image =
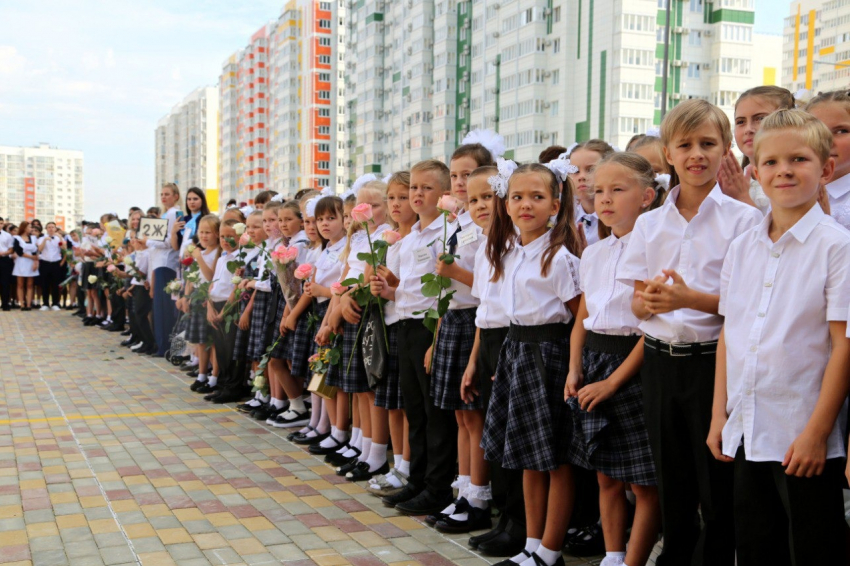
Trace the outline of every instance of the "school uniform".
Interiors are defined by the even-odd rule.
[[[599,241],[599,236],[598,225],[599,221],[598,216],[595,211],[591,213],[585,212],[580,201],[576,199],[575,206],[575,223],[578,228],[583,229],[586,241],[589,246]]]
[[[340,255],[343,251],[347,241],[347,237],[343,237],[334,244],[329,243],[321,252],[315,262],[316,268],[313,279],[316,284],[329,288],[334,283],[340,281],[344,267],[344,263],[340,261]],[[317,297],[314,302],[315,313],[319,319],[312,333],[310,355],[317,353],[319,347],[315,341],[315,337],[327,312],[331,299],[326,297]]]
[[[488,461],[500,461],[503,467],[520,470],[549,471],[575,462],[571,412],[563,397],[569,362],[569,334],[573,317],[565,303],[579,295],[578,260],[562,247],[557,250],[545,278],[541,272],[542,258],[549,243],[551,231],[524,246],[517,240],[503,257],[504,277],[500,290],[500,297],[510,322],[510,328],[498,360],[491,401],[487,412],[481,445]]]
[[[192,344],[205,344],[209,335],[209,325],[207,319],[207,311],[203,303],[190,305],[189,325],[186,334],[186,341]],[[215,248],[201,254],[201,260],[209,267],[214,269],[217,256],[219,253],[219,248]],[[204,276],[203,271],[199,269],[199,281],[197,286],[208,282],[207,278]]]
[[[44,247],[42,251],[39,255],[39,271],[41,275],[42,291],[42,299],[44,306],[59,306],[59,285],[64,279],[61,265],[63,248],[60,247],[61,237],[45,235],[38,239],[37,244],[40,245],[44,242]]]
[[[373,391],[369,386],[360,346],[362,336],[360,323],[352,324],[343,320],[342,352],[338,387],[347,393],[364,393]],[[358,259],[357,255],[361,253],[369,253],[369,237],[373,241],[381,239],[383,232],[391,227],[387,224],[381,224],[368,237],[363,229],[354,234],[348,257],[348,271],[345,279],[357,278],[365,272],[366,261]]]
[[[484,406],[478,396],[472,403],[465,403],[460,396],[460,385],[474,345],[476,311],[479,301],[472,295],[472,288],[452,279],[450,290],[454,291],[448,310],[441,320],[436,342],[431,375],[431,395],[436,405],[444,410],[479,410]],[[460,228],[448,240],[449,253],[460,255],[454,261],[459,267],[468,271],[474,271],[477,249],[487,243],[481,229],[472,222],[470,213],[466,212],[458,217]]]
[[[830,353],[829,321],[847,321],[850,298],[850,234],[816,204],[790,229],[773,243],[768,234],[771,216],[733,241],[722,268],[719,313],[726,317],[724,327],[727,373],[727,420],[722,433],[723,454],[735,458],[735,522],[738,565],[775,564],[846,564],[842,493],[845,446],[843,433],[847,408],[845,403],[826,441],[826,469],[822,475],[810,478],[787,477],[782,463],[791,444],[803,432],[815,409]]]
[[[731,566],[734,561],[734,534],[732,516],[732,469],[713,458],[705,443],[710,426],[713,394],[716,344],[722,325],[722,317],[690,309],[679,310],[652,316],[638,325],[645,336],[645,357],[641,372],[644,401],[644,413],[659,485],[663,532],[665,544],[657,566],[689,564],[693,560],[706,564]],[[661,274],[661,269],[675,269],[691,289],[717,295],[720,290],[720,272],[728,247],[736,237],[763,220],[759,210],[727,197],[716,184],[701,204],[697,213],[688,223],[675,206],[681,187],[673,188],[662,207],[639,216],[617,273],[617,279],[630,286]],[[698,506],[702,517],[702,534],[697,516]]]
[[[36,278],[39,274],[38,266],[35,260],[23,257],[23,254],[38,256],[38,252],[36,240],[33,236],[29,236],[28,241],[19,236],[14,236],[14,249],[17,256],[12,274],[14,277]]]
[[[480,301],[476,311],[475,325],[479,332],[479,349],[476,365],[479,393],[483,410],[488,410],[492,399],[493,381],[498,363],[498,359],[509,330],[510,321],[500,297],[501,278],[498,282],[492,282],[492,268],[486,256],[486,240],[481,242],[476,252],[473,285],[470,293]],[[490,461],[490,472],[493,505],[502,511],[498,528],[509,533],[519,540],[525,540],[525,514],[522,479],[522,471],[503,468],[500,461]]]
[[[829,199],[830,210],[830,214],[839,224],[850,230],[850,175],[846,175],[829,183],[826,187]]]
[[[233,353],[234,361],[241,361],[246,358],[250,360],[248,349],[251,334],[255,331],[262,331],[267,303],[260,294],[256,292],[247,331],[237,327]],[[244,258],[245,268],[243,279],[256,279],[261,261],[259,247],[246,250]],[[247,308],[253,293],[248,289],[247,291],[241,291],[242,297],[240,301],[239,312],[241,317]]]
[[[580,283],[589,316],[583,321],[587,334],[582,356],[582,365],[585,385],[603,381],[621,366],[640,340],[639,321],[631,311],[633,289],[617,279],[617,270],[630,238],[629,233],[621,238],[612,235],[585,250],[580,263]],[[600,472],[609,477],[627,483],[649,486],[656,485],[655,470],[643,413],[643,396],[640,375],[635,375],[622,385],[614,395],[589,412],[582,409],[575,398],[570,398],[576,430],[576,444],[582,454],[583,467]]]
[[[0,229],[0,300],[4,311],[9,310],[11,306],[12,288],[14,261],[10,252],[14,252],[14,237],[5,230]]]
[[[432,333],[422,324],[423,314],[413,314],[433,307],[434,298],[421,295],[421,276],[434,273],[439,244],[428,245],[444,235],[444,215],[439,215],[427,227],[416,222],[408,236],[401,240],[397,265],[387,265],[392,272],[398,274],[399,284],[395,292],[395,308],[399,317],[397,337],[400,381],[409,428],[409,440],[411,451],[409,485],[415,488],[424,488],[437,497],[450,497],[457,456],[457,426],[453,413],[436,407],[430,394],[430,377],[425,372],[423,361],[432,341]],[[447,233],[452,234],[458,229],[455,222],[448,225]]]
[[[404,409],[404,401],[400,384],[398,344],[399,315],[394,301],[389,301],[383,305],[384,322],[386,329],[387,344],[388,348],[384,379],[379,382],[375,389],[375,406],[390,410]],[[386,258],[388,269],[394,267],[398,269],[401,246],[399,242],[388,248]]]
[[[290,344],[291,373],[294,377],[305,378],[309,375],[309,358],[314,351],[315,337],[319,327],[310,328],[309,317],[314,308],[317,316],[324,317],[328,304],[323,302],[321,307],[315,301],[311,301],[311,305],[299,316]],[[310,264],[315,266],[323,251],[321,248],[312,248],[304,247],[299,253],[298,264]]]
[[[241,384],[235,371],[233,357],[237,326],[234,322],[228,330],[223,320],[217,328],[213,330],[213,337],[216,357],[219,369],[218,388],[222,390],[236,390]],[[209,301],[211,301],[216,312],[220,313],[226,304],[235,287],[231,281],[232,275],[227,268],[227,262],[235,260],[238,256],[238,250],[231,252],[222,251],[217,261],[213,279],[209,292]]]
[[[145,250],[133,252],[134,265],[137,275],[131,280],[133,300],[133,314],[132,321],[134,329],[133,334],[134,338],[141,341],[149,348],[155,347],[156,343],[155,337],[148,318],[152,308],[152,300],[148,291],[145,287],[145,279],[141,277],[141,274],[149,275],[149,253]]]
[[[273,275],[267,268],[267,262],[271,261],[269,255],[279,241],[267,239],[265,248],[258,251],[255,261],[255,272],[252,276],[255,281],[254,304],[251,316],[251,323],[248,336],[247,353],[247,359],[258,362],[264,355],[269,344],[269,321],[275,313],[271,309],[277,305],[273,303],[274,296],[272,292],[271,279]]]
[[[274,318],[271,341],[272,347],[269,353],[271,358],[286,360],[291,360],[291,343],[293,336],[293,332],[289,331],[281,337],[280,332],[280,326],[287,303],[278,279],[275,275],[273,283],[273,286],[278,296]],[[302,250],[309,242],[305,232],[300,230],[296,235],[289,239],[284,236],[281,241],[284,245],[297,247],[300,255]],[[291,304],[290,309],[294,308],[295,304]]]

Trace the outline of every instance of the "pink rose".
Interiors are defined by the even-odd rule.
[[[307,279],[311,277],[314,269],[312,265],[304,263],[298,266],[294,272],[294,276],[296,279],[303,280]]]
[[[372,217],[372,205],[367,203],[361,203],[354,207],[351,212],[351,217],[355,222],[362,223],[368,222]]]
[[[281,257],[283,262],[288,264],[297,259],[299,252],[298,248],[294,246],[285,249],[284,253]]]
[[[453,213],[451,213],[447,215],[447,219],[449,223],[450,223],[454,222],[457,218],[457,215]]]
[[[239,244],[240,246],[244,246],[248,244],[250,241],[250,237],[247,232],[240,237]]]
[[[457,214],[459,207],[459,201],[454,197],[450,195],[443,195],[440,199],[437,206],[439,210],[452,214]]]
[[[382,237],[389,245],[393,245],[398,242],[401,238],[401,236],[398,232],[390,230],[383,231]]]
[[[111,273],[115,271],[116,270],[116,266],[111,264],[107,266],[107,272]]]
[[[334,282],[330,287],[332,294],[335,295],[340,296],[346,292],[347,288],[343,286],[340,282]]]

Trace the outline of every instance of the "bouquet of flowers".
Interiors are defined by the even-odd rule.
[[[183,283],[178,279],[175,279],[166,284],[164,288],[165,292],[170,293],[174,299],[178,298],[178,296],[183,287]]]
[[[296,261],[298,254],[298,248],[294,246],[290,247],[279,245],[270,254],[270,265],[267,271],[275,273],[277,277],[286,302],[290,309],[294,307],[301,295],[301,286],[294,276],[296,265]]]

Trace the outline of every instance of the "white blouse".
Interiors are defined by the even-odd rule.
[[[339,260],[348,238],[344,237],[334,244],[329,244],[321,253],[315,263],[316,270],[314,279],[317,284],[328,288],[335,282],[340,282],[344,268],[344,264]],[[322,303],[330,300],[326,297],[318,297],[317,302]]]
[[[504,328],[509,326],[510,322],[500,296],[500,289],[503,282],[503,278],[495,283],[491,281],[492,273],[492,268],[487,258],[486,253],[487,242],[485,237],[476,251],[475,260],[473,285],[471,291],[472,295],[480,301],[476,314],[475,326],[484,329]]]
[[[61,237],[57,236],[50,237],[50,236],[45,235],[37,240],[38,245],[45,241],[44,249],[39,254],[40,259],[47,262],[59,262],[62,258],[62,250],[58,244],[63,241]]]
[[[585,329],[601,334],[624,336],[641,334],[639,327],[640,320],[632,313],[631,305],[634,289],[617,279],[617,271],[632,233],[630,233],[619,239],[613,235],[585,249],[580,262],[580,279],[581,289],[584,295],[588,316],[583,322]]]
[[[470,222],[457,233],[457,244],[454,253],[459,256],[455,261],[459,267],[470,272],[474,272],[477,251],[481,246],[486,245],[486,239],[481,228]],[[452,279],[450,289],[455,291],[450,302],[449,310],[473,308],[479,305],[479,300],[473,295],[471,287]]]
[[[367,265],[367,261],[356,258],[359,253],[369,253],[369,238],[373,242],[382,239],[382,235],[384,231],[391,229],[390,225],[385,223],[379,226],[367,237],[365,231],[361,230],[355,233],[356,237],[352,239],[350,250],[347,260],[348,266],[348,272],[345,278],[357,278],[364,273]]]

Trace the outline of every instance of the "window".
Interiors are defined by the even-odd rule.
[[[562,7],[558,6],[553,8],[552,17],[554,23],[556,23],[560,22],[561,16],[561,8]]]
[[[690,63],[688,67],[687,73],[687,77],[696,79],[700,78],[700,63]]]
[[[324,29],[330,29],[331,27],[331,20],[321,19],[319,21],[319,28]]]
[[[319,40],[319,45],[322,46],[330,47],[331,45],[331,38],[329,37],[320,37]]]
[[[690,3],[690,11],[693,12],[699,13],[703,11],[703,5],[702,7],[703,1],[701,0],[690,0],[689,5]]]
[[[751,62],[749,59],[730,58],[724,57],[715,61],[715,71],[719,73],[738,75],[745,76],[750,76]]]
[[[623,14],[623,30],[649,32],[655,31],[656,28],[653,16],[630,14]]]
[[[320,8],[320,10],[325,11],[329,11],[333,8],[331,2],[319,2]]]
[[[318,161],[317,166],[318,170],[328,170],[330,169],[330,165],[329,161]]]
[[[724,23],[721,27],[721,32],[723,40],[737,42],[752,42],[752,26],[744,25],[728,24]]]
[[[620,133],[625,134],[633,134],[644,133],[649,129],[651,122],[649,119],[643,118],[621,117],[620,120]]]
[[[320,55],[319,58],[319,64],[327,65],[331,65],[331,60],[330,56],[326,55]]]
[[[321,100],[330,100],[330,91],[323,90],[319,90],[321,91],[318,91],[318,98]]]
[[[330,127],[328,126],[319,126],[318,128],[319,134],[325,135],[329,135],[330,133]]]
[[[553,53],[558,53],[560,52],[561,44],[561,38],[557,38],[553,40]]]
[[[330,144],[326,143],[319,143],[317,146],[318,151],[321,152],[326,153],[330,151]]]
[[[702,32],[693,30],[689,35],[689,45],[694,46],[701,46]]]
[[[641,100],[648,101],[652,99],[652,97],[654,86],[649,84],[621,83],[621,96],[623,99],[634,100]]]
[[[330,73],[324,72],[320,72],[318,75],[318,80],[322,82],[330,82],[331,78],[329,77],[331,77]]]
[[[319,117],[330,117],[330,108],[324,107],[326,108],[320,108],[318,113]]]
[[[622,49],[622,59],[621,61],[623,65],[640,66],[647,66],[651,65],[654,58],[653,52],[648,50],[628,49]]]

